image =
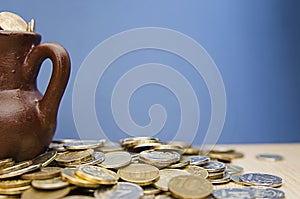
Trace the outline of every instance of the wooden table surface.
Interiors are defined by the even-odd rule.
[[[244,153],[244,157],[239,159],[234,159],[231,164],[242,166],[244,169],[244,173],[249,172],[256,172],[272,174],[279,176],[283,179],[283,185],[277,189],[279,189],[285,192],[287,199],[296,199],[300,198],[300,143],[290,143],[286,144],[255,144],[219,145],[232,148],[239,152]],[[256,158],[256,154],[266,153],[282,155],[285,158],[281,161],[271,162],[273,161],[260,160]],[[240,187],[244,186],[231,182],[230,183],[222,185],[215,186],[215,189],[231,187]]]

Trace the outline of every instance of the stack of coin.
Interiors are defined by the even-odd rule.
[[[226,164],[222,162],[216,161],[210,161],[202,165],[201,166],[201,167],[207,170],[208,174],[208,179],[211,183],[216,184],[220,184],[229,182],[231,179],[231,175],[226,170]]]
[[[218,160],[224,162],[229,163],[234,159],[238,158],[242,158],[244,156],[243,153],[238,152],[231,148],[223,147],[215,147],[207,154],[213,159]]]
[[[64,167],[75,167],[81,165],[93,165],[98,164],[104,161],[104,155],[101,151],[97,151],[93,150],[103,146],[105,142],[105,140],[69,140],[65,141],[60,141],[60,143],[58,141],[54,142],[60,144],[58,151],[62,152],[57,156],[56,160],[57,164]],[[51,146],[54,147],[53,143]],[[56,149],[55,147],[51,149]]]

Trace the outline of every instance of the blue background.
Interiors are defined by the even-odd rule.
[[[15,0],[5,1],[1,0],[0,5],[1,11],[11,11],[19,14],[27,21],[34,17],[36,24],[36,32],[42,34],[43,38],[42,42],[56,42],[61,44],[69,51],[72,62],[72,70],[70,80],[59,111],[57,131],[54,138],[78,138],[72,115],[72,94],[74,81],[78,70],[82,62],[92,49],[102,41],[117,33],[134,28],[147,27],[160,27],[172,29],[186,34],[202,45],[210,55],[218,67],[224,82],[227,98],[227,114],[225,124],[218,143],[288,142],[300,142],[300,136],[300,11],[300,1],[264,0],[230,0],[226,1],[206,0],[190,1],[164,0],[138,1],[62,0],[41,1],[37,0],[23,1]],[[142,94],[148,98],[154,94],[158,96],[166,96],[166,100],[155,98],[145,103],[151,104],[161,102],[170,114],[164,130],[170,131],[178,128],[179,112],[178,104],[174,96],[165,89],[148,86],[133,96],[132,103],[136,105],[132,110],[132,114],[138,124],[144,125],[148,122],[146,114],[149,105],[143,105]],[[122,57],[113,64],[127,66],[151,62],[162,62],[178,68],[187,64],[177,57],[167,53],[142,51]],[[201,118],[199,134],[194,142],[201,142],[202,134],[207,128],[209,120],[209,98],[203,82],[193,79],[197,78],[191,69],[183,69],[192,84],[197,86],[198,95],[204,98],[200,103],[202,118]],[[110,76],[115,78],[113,71],[108,71],[105,78],[99,85],[97,93],[97,114],[101,116],[101,112],[109,103],[105,97],[111,94],[109,90],[101,93],[100,89],[107,89],[111,87]],[[50,61],[45,61],[39,75],[38,84],[41,91],[45,90],[51,72]],[[116,131],[112,121],[107,121],[103,118],[102,122],[106,127],[107,131]],[[164,139],[168,139],[169,135],[162,132]],[[115,140],[119,139],[116,132]],[[146,111],[136,112],[141,109]]]

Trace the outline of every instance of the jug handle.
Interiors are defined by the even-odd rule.
[[[36,79],[40,69],[41,65],[45,59],[49,58],[52,62],[52,66],[53,68],[50,80],[45,92],[44,96],[38,102],[38,106],[40,113],[43,117],[45,121],[51,122],[56,120],[58,108],[68,82],[70,73],[70,59],[68,53],[65,48],[58,44],[49,42],[35,46],[28,54],[25,60],[23,75],[28,82],[33,81],[35,86]]]

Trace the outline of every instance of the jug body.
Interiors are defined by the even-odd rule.
[[[0,159],[11,157],[17,161],[27,160],[33,158],[46,150],[54,135],[56,127],[56,118],[60,102],[68,81],[70,70],[70,61],[67,51],[60,45],[53,43],[40,44],[41,36],[35,33],[0,31]],[[37,90],[36,83],[36,79],[42,62],[49,57],[53,64],[53,70],[48,87],[45,92],[44,96]]]

